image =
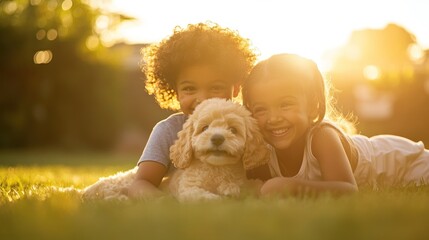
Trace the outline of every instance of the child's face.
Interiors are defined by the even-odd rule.
[[[237,96],[240,87],[232,85],[232,79],[229,79],[222,74],[213,67],[209,65],[193,65],[180,72],[176,82],[177,96],[182,111],[186,114],[191,114],[196,106],[204,100],[210,98],[221,98],[230,99]]]
[[[294,144],[303,140],[307,129],[311,126],[312,120],[306,98],[300,86],[295,86],[298,84],[289,83],[285,81],[273,79],[268,81],[257,81],[249,90],[249,106],[253,116],[257,121],[260,129],[266,141],[277,149],[287,149]]]

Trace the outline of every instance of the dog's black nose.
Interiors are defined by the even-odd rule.
[[[218,146],[222,144],[225,140],[224,136],[219,134],[215,134],[211,137],[211,141],[214,145]]]

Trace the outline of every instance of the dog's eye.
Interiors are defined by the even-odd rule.
[[[207,130],[208,128],[208,126],[203,126],[205,127],[202,127],[201,131],[203,132]]]
[[[232,133],[235,134],[237,133],[237,129],[235,127],[231,127],[229,128]]]

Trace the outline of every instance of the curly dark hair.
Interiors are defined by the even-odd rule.
[[[173,110],[179,110],[179,104],[177,98],[175,83],[178,75],[184,68],[196,64],[212,64],[236,81],[231,84],[241,84],[243,80],[247,77],[256,60],[257,55],[251,45],[250,40],[242,37],[235,31],[228,28],[224,28],[215,23],[209,22],[204,23],[190,24],[185,28],[175,27],[174,32],[171,36],[142,50],[143,58],[142,70],[146,76],[145,88],[149,94],[154,96],[161,108]]]

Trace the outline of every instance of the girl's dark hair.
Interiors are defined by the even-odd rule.
[[[337,111],[333,105],[333,101],[328,83],[324,79],[319,69],[314,61],[294,54],[278,54],[260,62],[255,66],[246,80],[243,84],[242,95],[243,93],[243,102],[246,107],[249,107],[249,88],[256,82],[275,80],[280,81],[294,81],[301,87],[308,101],[317,111],[317,116],[313,119],[313,123],[316,124],[320,123],[323,119],[328,119],[334,122],[342,128],[346,133],[354,133],[355,131],[354,125],[350,122]]]
[[[236,32],[230,29],[221,27],[217,24],[209,22],[204,23],[191,24],[184,28],[176,27],[173,34],[159,43],[150,46],[142,50],[143,56],[142,69],[146,76],[145,87],[149,94],[153,95],[161,108],[175,110],[179,109],[175,85],[178,74],[186,67],[197,64],[211,64],[235,81],[230,84],[240,84],[247,76],[254,64],[256,59],[256,55],[251,47],[250,41],[242,37]]]

